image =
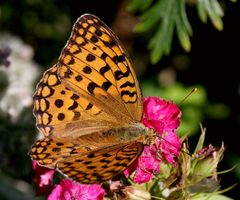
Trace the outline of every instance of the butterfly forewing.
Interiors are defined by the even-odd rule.
[[[64,86],[60,81],[57,74],[57,66],[55,66],[50,69],[44,73],[44,75],[42,79],[38,85],[35,93],[33,98],[34,100],[34,114],[36,118],[36,122],[37,126],[44,135],[47,136],[53,133],[59,137],[68,135],[68,133],[74,136],[73,131],[81,129],[81,134],[83,134],[95,131],[108,129],[114,123],[114,119],[92,103],[83,97],[76,94],[72,91]],[[67,129],[71,129],[70,133]]]
[[[79,18],[75,24],[70,38],[62,52],[58,63],[59,69],[59,76],[62,82],[76,93],[85,97],[90,100],[100,108],[114,117],[125,122],[135,121],[140,121],[142,116],[142,102],[141,93],[135,75],[133,67],[128,57],[126,52],[113,32],[98,18],[92,15],[84,15]]]

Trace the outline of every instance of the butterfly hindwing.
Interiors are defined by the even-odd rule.
[[[88,184],[96,183],[100,183],[111,179],[124,170],[134,162],[139,156],[142,152],[143,148],[143,144],[139,142],[133,142],[126,144],[120,144],[108,147],[103,148],[84,154],[85,155],[74,156],[58,163],[57,167],[62,173],[66,175],[70,178],[78,182]]]
[[[67,160],[71,160],[72,157],[81,157],[87,154],[91,154],[95,151],[98,151],[98,156],[102,152],[110,151],[110,150],[122,148],[129,143],[133,143],[136,141],[127,135],[127,137],[119,137],[120,133],[116,132],[113,128],[111,130],[95,132],[90,134],[84,135],[80,135],[76,138],[68,136],[66,137],[54,137],[54,135],[49,136],[38,140],[34,143],[29,154],[35,160],[41,165],[51,168],[57,168],[58,163]],[[139,144],[143,143],[143,138],[139,136],[137,140]],[[133,148],[133,153],[135,150]],[[85,168],[81,170],[86,170]],[[131,160],[131,156],[129,159]],[[131,131],[131,129],[128,130]],[[138,130],[141,131],[141,129]]]

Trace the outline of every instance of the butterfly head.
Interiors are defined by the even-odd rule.
[[[155,141],[157,137],[157,134],[155,130],[150,128],[146,128],[146,131],[147,135],[146,133],[144,144],[147,145],[151,145],[155,144]]]

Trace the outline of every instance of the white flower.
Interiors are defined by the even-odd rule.
[[[33,55],[34,53],[32,47],[28,45],[23,43],[23,42],[20,38],[4,33],[5,34],[0,33],[0,46],[3,48],[8,47],[13,51],[9,57],[10,65],[9,67],[1,67],[0,72],[6,74],[9,84],[5,92],[0,99],[0,111],[8,114],[12,121],[16,121],[20,115],[22,110],[26,107],[32,106],[32,97],[34,90],[33,84],[39,73],[39,68],[37,64],[33,60]]]

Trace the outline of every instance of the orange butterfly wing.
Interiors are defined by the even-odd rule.
[[[81,155],[72,157],[63,161],[62,161],[57,164],[57,168],[64,174],[76,181],[82,183],[90,184],[95,183],[100,183],[111,179],[120,173],[134,162],[139,156],[142,152],[143,148],[143,144],[139,142],[133,142],[126,144],[120,144],[109,147],[104,148]]]
[[[33,159],[38,161],[38,163],[44,166],[57,169],[61,172],[73,179],[82,183],[93,183],[105,181],[110,179],[124,170],[135,160],[139,157],[143,149],[144,143],[143,135],[146,135],[141,126],[135,126],[141,119],[143,111],[141,93],[132,64],[126,52],[118,39],[112,31],[98,18],[89,14],[80,17],[75,24],[71,36],[63,50],[57,64],[44,73],[43,77],[37,87],[34,97],[34,112],[39,130],[44,134],[44,138],[37,141],[32,147],[30,154]],[[120,132],[114,135],[111,131],[121,130],[121,127],[130,133],[133,126],[139,130],[139,135],[121,136]]]
[[[80,17],[75,24],[71,36],[63,50],[57,65],[60,79],[63,84],[79,95],[82,95],[114,118],[123,123],[138,122],[141,120],[142,114],[142,97],[138,82],[131,62],[126,51],[125,51],[117,37],[101,20],[94,16],[89,14],[87,14]]]

